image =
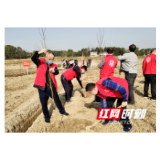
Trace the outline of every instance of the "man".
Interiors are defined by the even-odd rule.
[[[114,74],[114,70],[118,62],[118,60],[113,56],[114,52],[113,54],[113,50],[114,49],[111,48],[107,49],[107,54],[108,52],[107,56],[105,56],[98,66],[99,69],[101,69],[100,75],[100,79],[104,77],[113,76]],[[98,96],[95,96],[95,100],[94,103],[100,103],[100,100]]]
[[[63,68],[66,69],[66,62],[63,58]]]
[[[134,95],[133,90],[134,92],[134,83],[137,76],[137,55],[133,52],[136,50],[136,46],[133,44],[129,46],[128,53],[126,53],[120,56],[118,56],[118,60],[122,61],[121,62],[121,67],[122,67],[120,71],[121,73],[121,71],[125,72],[125,78],[127,81],[129,85],[129,97],[128,104],[135,104]]]
[[[83,87],[81,81],[82,81],[81,74],[83,74],[87,71],[87,67],[86,66],[82,66],[81,68],[77,66],[74,66],[74,67],[67,70],[61,75],[61,81],[65,91],[65,95],[66,101],[67,103],[71,102],[70,98],[74,96],[72,96],[73,86],[71,81],[73,78],[77,78],[77,79],[82,89]]]
[[[70,60],[68,60],[67,65],[68,63],[68,67],[69,69]]]
[[[61,69],[63,69],[63,60],[61,58]]]
[[[76,67],[77,65],[78,67],[78,62],[77,57],[74,61]]]
[[[63,115],[67,116],[70,115],[66,112],[65,112],[64,108],[63,108],[60,100],[56,90],[58,89],[57,83],[55,77],[55,75],[58,75],[59,73],[58,69],[56,64],[53,63],[54,57],[53,53],[52,52],[48,53],[46,49],[42,49],[41,51],[36,51],[34,55],[33,55],[31,59],[35,63],[37,67],[37,71],[35,80],[34,85],[35,88],[38,88],[39,96],[42,107],[42,109],[46,123],[50,123],[50,118],[47,106],[47,102],[49,98],[53,96],[54,100],[56,105],[59,110],[60,114]],[[45,59],[39,58],[42,53],[45,53],[46,55]]]
[[[100,97],[101,104],[102,108],[112,108],[114,103],[116,99],[118,99],[116,107],[119,107],[121,104],[123,110],[127,108],[128,92],[128,84],[126,80],[122,78],[110,76],[106,77],[104,77],[100,80],[95,83],[90,83],[86,85],[86,91],[91,94],[94,95],[96,95]],[[122,124],[124,128],[122,129],[126,132],[127,132],[131,130],[132,126],[130,123],[128,116],[127,115],[126,119],[120,119],[120,123]],[[105,125],[114,121],[112,120],[106,120],[101,124]]]
[[[68,66],[68,60],[66,58],[66,69]]]
[[[73,63],[72,59],[70,59],[69,64],[69,68],[72,68],[73,67]]]
[[[89,57],[88,61],[89,65],[88,63],[89,67],[91,67],[91,63],[92,61]]]
[[[148,56],[144,58],[143,65],[143,74],[145,78],[144,91],[144,98],[148,98],[148,91],[149,83],[151,83],[151,92],[152,96],[151,99],[152,101],[156,101],[156,49],[153,49],[152,53]]]

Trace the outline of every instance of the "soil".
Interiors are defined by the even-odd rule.
[[[20,67],[16,66],[5,67],[5,73],[10,74],[14,72],[16,76],[9,77],[5,77],[5,132],[123,132],[123,126],[117,123],[104,125],[103,127],[101,120],[100,122],[89,130],[86,130],[86,126],[89,126],[98,121],[96,120],[98,109],[101,107],[100,104],[96,104],[92,103],[94,100],[94,96],[87,93],[82,92],[78,83],[76,79],[72,80],[74,88],[72,102],[66,104],[65,99],[64,90],[61,83],[60,78],[61,74],[65,71],[60,68],[60,74],[56,76],[57,82],[59,87],[58,91],[62,104],[67,112],[71,115],[67,116],[61,116],[57,108],[51,104],[48,106],[51,117],[51,123],[48,124],[44,122],[44,117],[42,112],[37,89],[33,87],[35,76],[36,68],[33,63],[30,70],[34,72],[28,75],[18,76],[16,74],[20,72]],[[137,68],[138,72],[134,87],[135,95],[135,105],[128,105],[127,109],[148,109],[144,120],[142,119],[131,119],[133,127],[130,132],[156,132],[156,102],[154,102],[149,99],[144,99],[143,96],[144,78],[142,74],[142,60],[144,59],[139,59]],[[88,82],[96,82],[99,78],[100,70],[96,67],[100,60],[92,60],[92,67],[87,70],[86,74],[82,75],[84,87]],[[115,76],[119,76],[119,63],[115,70]],[[124,78],[123,72],[120,76]],[[24,72],[27,70],[23,67]],[[152,96],[149,94],[150,98]],[[51,99],[48,101],[51,102]]]

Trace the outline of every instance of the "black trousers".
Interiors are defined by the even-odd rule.
[[[100,102],[100,97],[96,95],[95,96],[95,100],[96,102]]]
[[[135,103],[134,96],[134,83],[137,76],[137,73],[131,73],[125,72],[125,78],[127,81],[129,85],[129,95],[128,102],[131,103]]]
[[[118,120],[123,126],[124,127],[131,127],[132,126],[129,120],[129,118],[130,117],[126,116],[126,119],[122,119]],[[107,101],[107,108],[112,108],[114,103],[117,98],[113,97],[108,97],[106,101]],[[122,103],[122,98],[118,98],[116,106],[116,108],[120,106]],[[127,106],[122,108],[123,109],[122,112],[123,114],[123,110],[127,108]],[[106,120],[104,121],[108,121],[110,120]]]
[[[62,74],[61,76],[61,81],[65,91],[65,95],[66,101],[69,101],[72,95],[73,90],[73,86],[71,81],[68,81]]]
[[[151,90],[152,98],[155,99],[156,99],[156,74],[145,74],[144,77],[145,77],[144,92],[144,96],[147,97],[148,97],[148,91],[149,85],[151,82]]]
[[[46,87],[45,91],[38,89],[40,101],[42,106],[42,109],[45,119],[50,119],[49,112],[47,106],[47,102],[50,96],[52,99],[52,96],[51,89]],[[54,85],[52,88],[53,93],[53,97],[56,105],[59,110],[59,112],[63,114],[64,112],[65,114],[65,112],[64,108],[63,108],[60,100],[55,87]]]

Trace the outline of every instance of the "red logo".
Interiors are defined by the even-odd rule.
[[[114,61],[112,60],[109,61],[109,66],[112,67],[114,66]]]
[[[122,108],[100,108],[97,115],[97,119],[100,120],[120,120],[120,119],[122,112]]]

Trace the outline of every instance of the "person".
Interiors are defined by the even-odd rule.
[[[61,69],[63,69],[63,59],[61,59]]]
[[[89,68],[89,59],[87,58],[86,60],[87,68]]]
[[[143,74],[145,78],[144,91],[144,98],[149,98],[148,95],[148,91],[149,83],[151,83],[151,92],[152,96],[151,99],[152,101],[156,101],[156,49],[153,49],[153,50],[150,55],[144,58],[143,65]]]
[[[74,61],[71,59],[70,58],[69,64],[69,68],[72,68],[73,66]]]
[[[70,98],[74,96],[72,96],[73,86],[71,81],[73,78],[77,78],[77,79],[82,89],[83,87],[81,81],[82,81],[81,74],[83,74],[87,71],[87,67],[85,66],[80,67],[78,66],[74,66],[74,67],[67,70],[61,75],[61,81],[65,91],[65,95],[66,101],[67,103],[71,102]]]
[[[68,66],[68,60],[66,58],[66,69]]]
[[[74,61],[76,67],[77,65],[78,67],[78,62],[77,57]]]
[[[63,58],[63,69],[67,68],[66,67],[66,62]]]
[[[98,63],[98,68],[101,69],[100,74],[100,79],[104,77],[111,76],[115,75],[114,74],[114,71],[116,66],[118,62],[118,60],[113,56],[114,52],[113,54],[113,50],[112,48],[108,48],[107,51],[108,55],[107,53],[107,56],[104,57],[100,63],[99,65]],[[100,103],[100,98],[97,96],[95,96],[95,100],[94,103]]]
[[[68,67],[69,69],[70,60],[68,60]]]
[[[134,93],[134,83],[137,76],[137,55],[134,53],[136,49],[136,45],[133,44],[129,46],[128,53],[126,53],[122,55],[118,56],[118,60],[122,61],[121,62],[121,66],[120,73],[122,70],[125,74],[125,78],[127,81],[129,85],[129,97],[128,104],[135,104]]]
[[[32,61],[36,64],[37,68],[36,76],[34,84],[34,87],[38,89],[40,101],[42,106],[42,110],[44,115],[45,121],[46,123],[50,123],[50,119],[49,112],[47,106],[47,102],[49,98],[53,96],[54,100],[56,105],[59,110],[60,114],[63,115],[67,116],[69,115],[62,106],[62,105],[56,90],[58,89],[57,83],[55,77],[55,75],[58,75],[59,73],[58,69],[56,64],[53,63],[54,58],[54,54],[51,52],[48,53],[46,49],[42,49],[41,51],[36,51],[32,57],[31,58]],[[39,58],[41,54],[42,54],[44,53],[46,54],[45,59],[41,58]]]
[[[87,67],[91,67],[91,63],[92,61],[90,57],[88,60],[88,64],[89,66]]]
[[[102,108],[112,108],[115,101],[117,100],[116,108],[120,106],[121,104],[123,110],[127,108],[128,92],[128,83],[125,79],[117,77],[111,76],[107,76],[109,77],[104,77],[95,83],[88,83],[86,86],[86,91],[91,94],[94,95],[96,95],[100,97],[101,105]],[[126,132],[130,131],[132,127],[131,122],[130,124],[129,118],[127,115],[125,119],[121,119],[120,117],[120,122],[123,126],[123,130]],[[112,120],[106,120],[101,124],[105,125],[114,121]]]

